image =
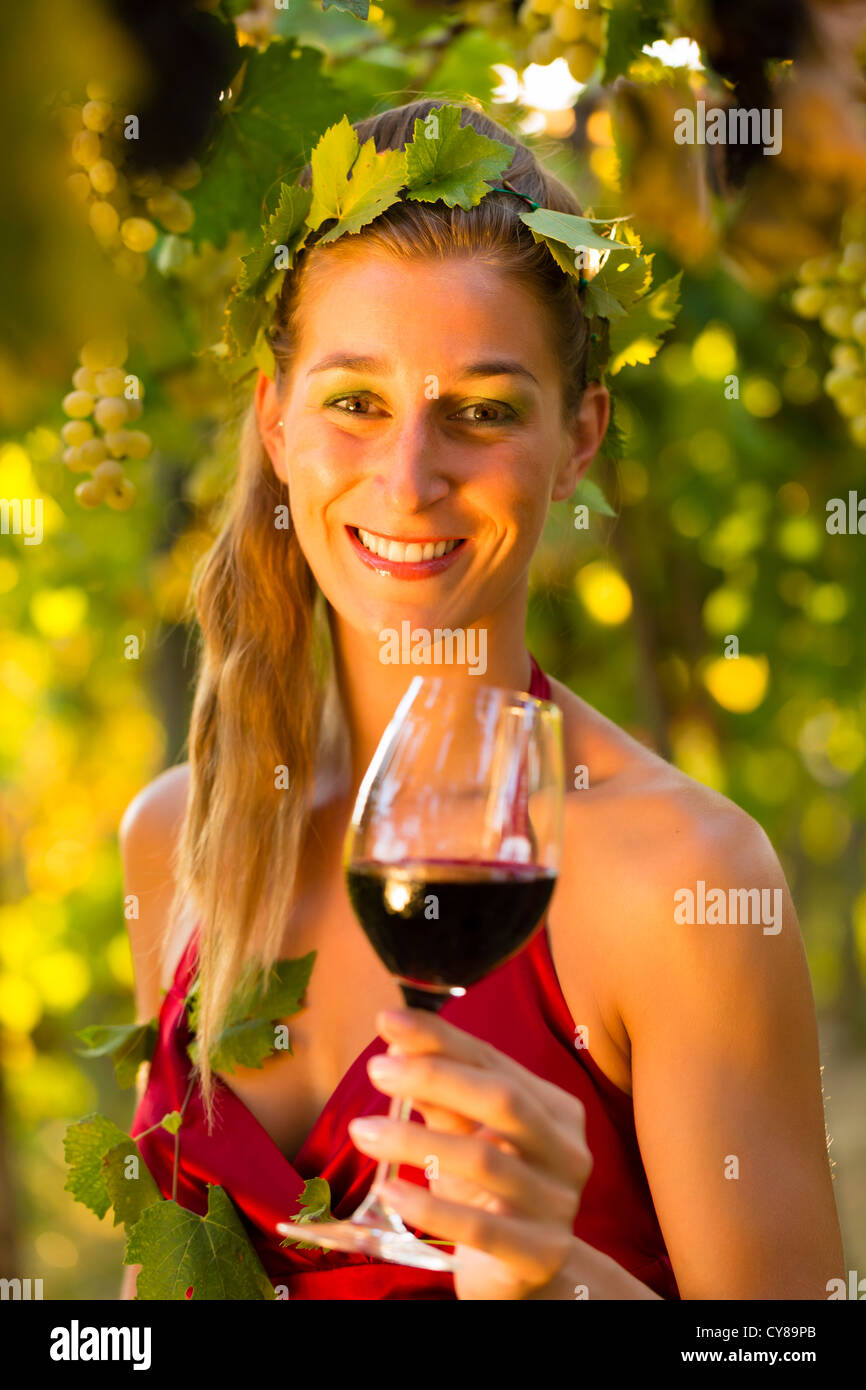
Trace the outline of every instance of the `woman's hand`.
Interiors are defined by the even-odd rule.
[[[367,1068],[373,1084],[387,1095],[409,1097],[426,1125],[369,1116],[349,1123],[353,1143],[368,1156],[425,1169],[430,1188],[403,1181],[378,1189],[410,1226],[454,1245],[462,1267],[454,1274],[457,1298],[479,1300],[545,1297],[545,1289],[560,1276],[574,1248],[573,1224],[593,1161],[585,1143],[584,1107],[574,1096],[541,1079],[487,1043],[420,1009],[378,1014],[379,1034],[401,1053],[372,1057]],[[376,1133],[368,1138],[361,1126],[373,1125]]]

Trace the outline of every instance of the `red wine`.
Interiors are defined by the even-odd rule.
[[[406,1002],[418,1007],[437,1007],[446,1000],[448,988],[472,985],[521,949],[542,921],[556,882],[556,873],[536,865],[455,861],[407,861],[391,864],[359,860],[347,870],[348,892],[354,911],[383,963],[401,981]]]

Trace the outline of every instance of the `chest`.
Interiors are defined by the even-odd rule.
[[[291,942],[286,942],[282,954],[290,958],[317,951],[303,1010],[286,1020],[292,1050],[267,1059],[261,1069],[238,1068],[231,1074],[221,1074],[223,1081],[233,1090],[291,1162],[297,1155],[336,1088],[357,1059],[377,1036],[375,1020],[378,1010],[403,1006],[401,992],[367,941],[347,902],[330,893],[316,914],[316,924],[295,918]]]
[[[400,991],[371,946],[350,907],[337,849],[315,861],[308,859],[300,877],[298,895],[279,955],[294,958],[313,950],[317,951],[303,1010],[287,1020],[292,1051],[278,1053],[258,1069],[242,1068],[221,1076],[290,1161],[296,1157],[339,1083],[376,1036],[376,1012],[404,1005]],[[628,1040],[610,1005],[609,972],[606,968],[610,939],[609,923],[593,922],[593,903],[600,900],[587,881],[585,852],[582,871],[572,865],[572,856],[564,854],[561,876],[548,913],[548,938],[554,977],[550,987],[561,991],[575,1028],[596,1064],[621,1090],[631,1091]]]

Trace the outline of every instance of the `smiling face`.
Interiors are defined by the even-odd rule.
[[[528,291],[498,270],[471,259],[403,261],[359,245],[336,257],[325,250],[309,265],[301,292],[297,350],[282,395],[262,376],[256,394],[260,428],[276,472],[287,483],[294,528],[313,574],[340,623],[373,637],[409,618],[415,627],[461,627],[490,622],[516,599],[525,603],[528,568],[552,500],[567,498],[598,448],[607,420],[607,393],[598,386],[587,387],[577,420],[568,429],[562,421],[562,385],[548,315]]]

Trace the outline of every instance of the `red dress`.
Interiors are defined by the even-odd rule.
[[[452,1274],[414,1269],[355,1254],[283,1247],[275,1224],[300,1214],[297,1201],[306,1180],[320,1175],[329,1182],[334,1216],[348,1219],[369,1190],[376,1164],[354,1147],[346,1126],[355,1116],[387,1114],[389,1098],[374,1088],[365,1070],[369,1058],[388,1049],[383,1039],[375,1035],[338,1084],[293,1162],[289,1161],[242,1100],[217,1076],[214,1131],[208,1136],[198,1085],[189,1101],[181,1128],[176,1199],[181,1205],[202,1215],[207,1211],[207,1183],[223,1186],[239,1211],[271,1282],[287,1288],[290,1299],[455,1299]],[[442,1008],[441,1016],[510,1056],[532,1072],[579,1098],[585,1109],[587,1142],[594,1161],[574,1225],[575,1235],[610,1256],[666,1300],[679,1296],[640,1157],[631,1098],[603,1074],[587,1050],[574,1047],[577,1030],[559,985],[545,923],[517,955]],[[147,1087],[132,1122],[133,1137],[184,1105],[191,1067],[186,1050],[190,1035],[183,1003],[194,976],[197,934],[194,930],[160,1009],[159,1030]],[[141,1154],[165,1197],[171,1197],[175,1138],[159,1126],[140,1141]],[[533,659],[530,694],[549,699],[548,681]],[[400,1177],[425,1184],[422,1171],[403,1165]]]

